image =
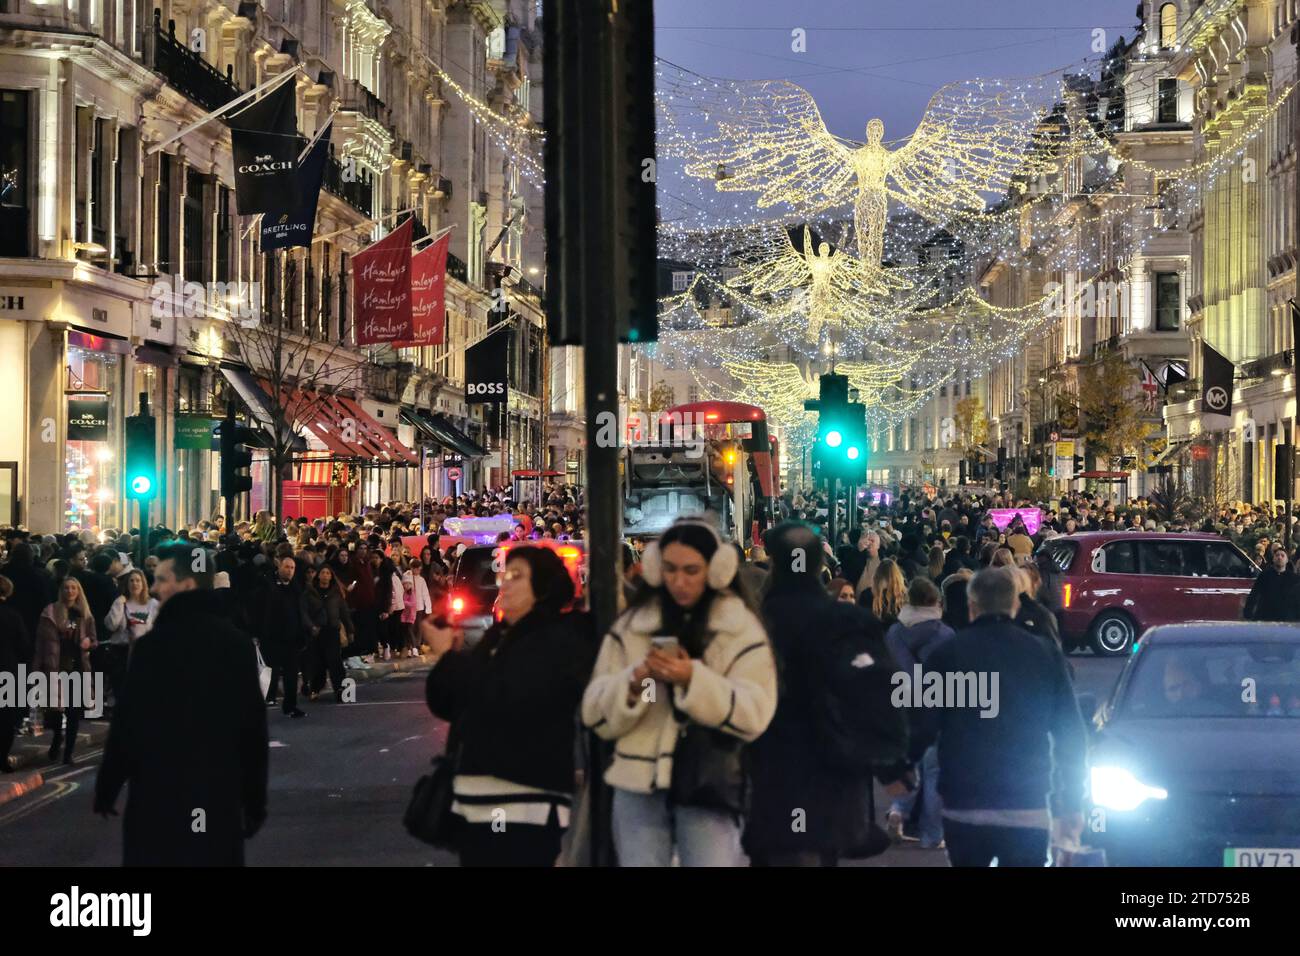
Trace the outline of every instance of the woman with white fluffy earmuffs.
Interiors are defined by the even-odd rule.
[[[709,525],[697,520],[679,520],[645,550],[642,560],[642,586],[605,638],[582,703],[582,722],[602,738],[615,741],[614,758],[603,779],[614,789],[612,821],[614,847],[623,866],[669,866],[675,849],[682,866],[738,866],[746,863],[740,840],[748,800],[743,746],[761,735],[773,717],[777,700],[776,665],[764,627],[738,591],[739,556]]]

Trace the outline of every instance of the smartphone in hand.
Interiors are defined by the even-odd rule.
[[[677,649],[680,645],[680,641],[676,636],[666,635],[652,636],[651,641],[652,647],[670,656],[674,655]]]

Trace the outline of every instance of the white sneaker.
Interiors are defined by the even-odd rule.
[[[903,838],[903,828],[904,822],[901,813],[894,811],[890,811],[887,816],[886,827],[886,831],[894,843],[901,842]]]

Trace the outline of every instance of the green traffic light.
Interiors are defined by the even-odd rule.
[[[138,495],[144,495],[149,493],[152,488],[152,482],[151,478],[145,475],[139,475],[132,479],[130,484],[133,492]]]
[[[850,461],[859,459],[860,452],[857,447],[849,447],[846,452],[846,456]]]
[[[840,446],[843,440],[841,432],[837,430],[831,430],[826,434],[825,439],[827,446],[832,448],[836,448]]]

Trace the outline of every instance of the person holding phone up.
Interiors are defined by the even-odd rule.
[[[738,589],[738,555],[703,521],[677,521],[642,556],[642,586],[604,639],[582,703],[582,722],[601,737],[615,742],[614,757],[604,779],[614,789],[612,820],[614,845],[622,866],[670,866],[675,849],[682,866],[738,866],[746,863],[740,840],[747,808],[747,780],[739,750],[764,732],[776,711],[777,683],[774,658],[764,627]]]

